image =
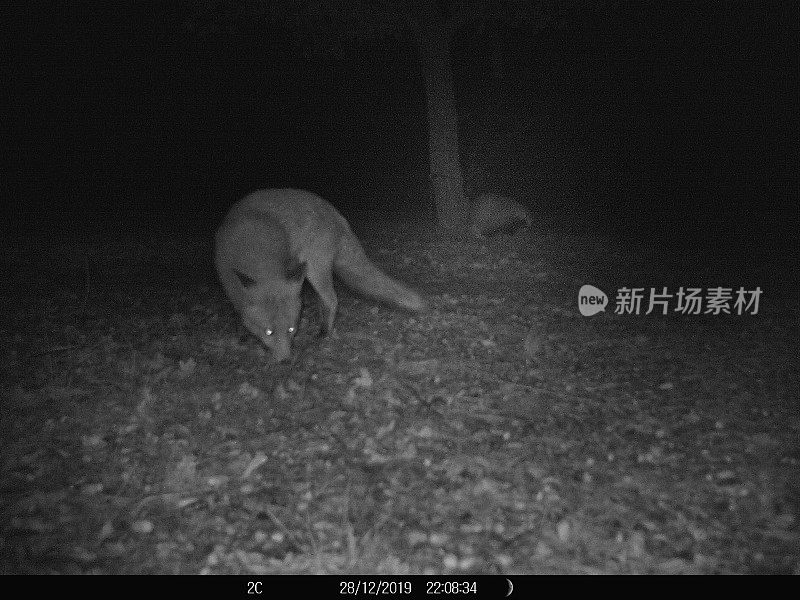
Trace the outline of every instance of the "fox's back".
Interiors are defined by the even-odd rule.
[[[301,232],[309,230],[321,230],[333,231],[342,233],[349,232],[349,225],[339,212],[329,203],[315,194],[306,191],[287,188],[262,190],[250,194],[234,205],[233,211],[252,211],[269,214],[277,220],[290,238],[297,236]]]

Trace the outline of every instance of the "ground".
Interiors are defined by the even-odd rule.
[[[2,494],[0,498],[0,573],[800,573],[797,314],[793,305],[775,307],[765,295],[759,315],[617,315],[610,311],[587,319],[577,311],[577,289],[588,282],[610,293],[624,285],[668,285],[655,264],[609,242],[534,231],[483,241],[458,242],[403,235],[364,240],[368,253],[381,267],[425,293],[434,306],[428,314],[408,315],[356,297],[342,289],[336,335],[317,340],[315,311],[306,311],[292,364],[271,367],[261,346],[240,327],[211,270],[209,240],[134,236],[111,244],[91,237],[15,245],[4,253],[0,294],[4,307],[2,358]]]

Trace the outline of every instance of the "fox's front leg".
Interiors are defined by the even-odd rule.
[[[332,274],[330,267],[326,270],[321,270],[317,272],[308,271],[307,279],[317,293],[319,298],[319,306],[321,323],[319,336],[323,337],[333,332],[335,319],[338,306],[338,299],[333,286]]]

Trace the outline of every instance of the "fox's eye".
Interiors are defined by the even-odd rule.
[[[265,329],[265,332],[264,332],[266,336],[272,336],[274,332],[273,331],[272,329]]]
[[[290,334],[294,334],[296,328],[294,327],[289,327],[288,329],[288,333]]]

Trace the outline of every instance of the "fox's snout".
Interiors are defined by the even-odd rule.
[[[272,362],[277,363],[285,363],[289,361],[291,354],[290,350],[281,350],[271,349],[271,356]]]
[[[291,355],[291,340],[289,336],[285,336],[281,339],[274,334],[271,336],[260,336],[260,340],[263,344],[270,352],[271,361],[275,363],[279,363],[288,361]]]

